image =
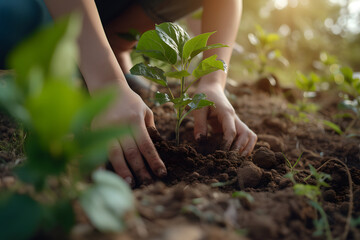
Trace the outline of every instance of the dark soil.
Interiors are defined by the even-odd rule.
[[[305,197],[294,195],[292,182],[283,176],[289,171],[284,156],[293,164],[302,153],[301,159],[296,168],[299,172],[294,179],[304,184],[304,178],[309,175],[309,163],[316,168],[329,161],[320,171],[331,174],[330,188],[323,188],[321,203],[328,217],[333,236],[338,239],[344,234],[350,203],[348,176],[344,167],[332,159],[339,160],[347,165],[351,174],[353,190],[353,203],[352,218],[360,218],[360,139],[340,136],[330,129],[324,128],[318,121],[312,120],[308,123],[290,121],[286,115],[293,114],[286,105],[298,97],[297,93],[290,90],[277,89],[272,91],[253,86],[229,87],[229,98],[242,120],[257,134],[259,139],[254,151],[250,157],[242,157],[236,152],[221,150],[222,135],[211,135],[195,142],[193,136],[193,122],[191,118],[184,121],[181,132],[182,146],[173,145],[175,120],[170,106],[152,106],[159,135],[152,133],[155,145],[168,170],[168,176],[148,186],[143,186],[134,190],[137,208],[140,217],[136,225],[131,225],[125,233],[114,236],[100,235],[85,223],[81,223],[74,228],[73,237],[77,239],[168,239],[173,240],[184,239],[322,239],[326,236],[314,237],[315,228],[313,221],[319,216]],[[336,111],[331,94],[319,97],[317,101],[326,111],[319,113],[318,118],[330,120],[331,113]],[[231,193],[242,190],[253,196],[253,201],[243,198],[234,198]],[[360,228],[351,227],[347,239],[360,239]],[[1,130],[0,136],[4,135],[7,130]],[[9,160],[3,160],[8,162],[15,157],[11,155]],[[306,182],[315,183],[311,178]],[[340,126],[347,123],[339,122]]]

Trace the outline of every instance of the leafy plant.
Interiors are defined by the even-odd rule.
[[[291,164],[291,163],[285,155],[283,153],[284,159],[285,157],[286,165],[290,168],[290,172],[285,175],[284,177],[289,178],[295,185],[296,183],[296,182],[294,178],[294,177],[298,172],[299,171],[295,170],[296,165],[298,164],[302,156],[302,152],[294,164]]]
[[[321,218],[314,220],[314,225],[316,229],[313,236],[320,236],[325,233],[327,240],[333,239],[328,221],[326,214],[321,205],[319,199],[321,195],[321,187],[330,187],[326,181],[331,179],[330,175],[325,173],[319,172],[310,164],[309,165],[310,171],[310,175],[303,180],[307,181],[312,175],[316,181],[316,185],[304,184],[295,182],[294,178],[292,178],[294,185],[293,187],[295,194],[304,196],[308,198],[310,205],[314,207],[319,213]]]
[[[355,77],[353,72],[351,68],[347,67],[344,67],[340,69],[340,70],[343,76],[344,81],[343,82],[340,86],[341,91],[344,93],[340,96],[342,96],[343,100],[339,105],[340,110],[346,110],[350,111],[350,115],[353,120],[351,124],[347,127],[347,130],[354,126],[359,121],[360,117],[360,79],[359,77]]]
[[[159,25],[156,25],[156,29],[148,31],[142,34],[136,47],[137,51],[151,58],[159,60],[172,66],[175,71],[165,71],[158,67],[142,63],[137,64],[129,71],[134,75],[140,75],[168,89],[169,94],[157,92],[155,98],[158,103],[163,104],[169,102],[173,103],[176,114],[177,123],[175,131],[176,133],[176,143],[179,144],[179,130],[181,123],[188,114],[194,110],[209,106],[214,106],[214,103],[206,99],[206,95],[202,93],[196,94],[191,98],[187,92],[190,87],[203,76],[215,71],[220,70],[227,71],[227,65],[222,61],[217,59],[216,55],[211,56],[201,61],[190,74],[189,70],[190,64],[195,57],[202,52],[211,49],[226,47],[226,45],[218,44],[207,45],[208,38],[215,32],[204,33],[190,39],[189,35],[178,25],[171,23],[163,23]],[[179,79],[180,83],[179,96],[175,96],[169,86],[167,78],[172,78]]]
[[[43,29],[18,46],[10,56],[9,61],[10,67],[14,69],[14,74],[8,74],[0,80],[0,106],[23,126],[27,136],[24,145],[26,158],[25,163],[14,170],[19,182],[3,192],[0,199],[0,223],[3,229],[0,233],[0,239],[28,239],[39,231],[51,233],[54,228],[62,233],[68,232],[75,222],[72,204],[79,198],[92,223],[101,230],[112,231],[118,231],[123,229],[123,212],[132,210],[131,192],[127,188],[126,184],[115,174],[101,171],[93,173],[94,186],[81,181],[106,160],[108,143],[112,139],[128,132],[127,128],[119,127],[106,128],[90,131],[90,126],[93,118],[107,107],[115,96],[114,92],[108,91],[101,93],[90,99],[88,95],[76,86],[73,78],[76,68],[76,59],[77,55],[76,40],[80,27],[80,18],[76,15],[71,15]],[[104,224],[110,217],[113,225],[104,228]],[[95,197],[93,193],[101,193],[101,200]],[[123,207],[113,212],[114,205]],[[98,209],[97,214],[92,214],[91,209]],[[100,203],[104,208],[96,208]]]
[[[276,47],[276,43],[280,40],[280,36],[275,33],[268,33],[259,25],[255,25],[256,29],[255,33],[249,33],[248,37],[250,44],[254,46],[256,50],[255,54],[249,54],[250,58],[247,62],[247,65],[260,76],[267,72],[272,72],[270,65],[271,62],[276,61],[281,62],[284,66],[288,66],[289,64],[288,60],[283,56],[281,50]]]

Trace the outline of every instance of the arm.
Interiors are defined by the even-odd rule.
[[[234,109],[226,97],[224,92],[227,74],[222,71],[217,71],[203,77],[199,82],[197,92],[206,94],[209,100],[215,102],[216,108],[208,107],[194,111],[194,131],[195,139],[197,139],[202,135],[207,135],[207,122],[208,120],[215,132],[223,132],[224,140],[224,148],[241,152],[243,156],[251,154],[257,140],[257,136],[244,124],[236,114]],[[225,1],[211,0],[203,0],[202,32],[207,32],[216,31],[216,33],[210,37],[208,44],[219,43],[230,45],[228,47],[215,49],[204,52],[204,58],[217,53],[219,59],[223,60],[229,65],[230,59],[235,41],[239,25],[242,9],[242,0],[229,0]]]
[[[166,174],[166,169],[163,163],[160,159],[152,142],[148,134],[146,127],[155,127],[153,116],[152,112],[141,99],[141,98],[130,89],[120,68],[105,35],[94,1],[84,0],[45,0],[47,6],[51,13],[55,18],[71,12],[75,10],[81,12],[83,16],[83,24],[82,31],[79,38],[80,58],[80,68],[90,92],[92,93],[113,84],[119,93],[119,96],[106,113],[94,120],[95,125],[100,126],[112,124],[118,124],[135,125],[133,135],[120,139],[115,140],[109,152],[109,158],[116,172],[126,180],[130,185],[134,185],[136,176],[142,182],[150,181],[151,177],[147,170],[144,162],[141,155],[143,155],[153,172],[160,177]],[[129,165],[135,174],[134,176],[127,165]]]

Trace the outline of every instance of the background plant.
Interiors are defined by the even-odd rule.
[[[75,222],[72,204],[79,199],[82,206],[92,223],[99,229],[105,231],[118,231],[124,228],[123,215],[133,209],[131,192],[126,183],[113,173],[102,171],[96,171],[92,176],[94,184],[82,181],[106,160],[108,143],[114,138],[126,133],[128,129],[121,127],[106,128],[90,131],[90,126],[93,118],[104,110],[116,95],[110,91],[103,92],[90,99],[83,89],[79,89],[74,81],[77,54],[76,39],[81,26],[78,15],[72,15],[41,30],[19,45],[10,56],[8,60],[10,66],[14,72],[3,77],[0,86],[0,105],[6,112],[23,126],[26,136],[24,145],[26,160],[13,171],[17,177],[19,181],[6,190],[2,189],[0,201],[0,224],[2,228],[0,239],[28,239],[35,234],[41,233],[62,235],[69,231]]]
[[[218,44],[207,45],[208,38],[215,32],[205,33],[201,34],[190,39],[186,31],[178,25],[171,23],[164,23],[155,26],[155,30],[151,30],[144,33],[140,38],[136,48],[137,51],[151,58],[159,60],[172,66],[174,71],[165,71],[158,67],[142,63],[137,64],[129,71],[134,75],[140,75],[168,89],[169,94],[157,92],[155,97],[157,102],[161,104],[173,102],[177,121],[175,130],[176,134],[176,143],[179,144],[179,129],[182,121],[191,111],[208,106],[214,106],[214,103],[206,99],[206,95],[202,93],[196,94],[191,98],[187,92],[190,87],[203,76],[212,72],[219,70],[227,71],[227,65],[222,61],[217,59],[216,55],[211,56],[198,63],[194,70],[190,73],[190,64],[195,57],[204,51],[222,47],[226,47],[226,45]],[[179,79],[180,83],[179,96],[176,96],[169,87],[167,78],[172,78]]]
[[[270,73],[274,73],[275,66],[274,63],[278,62],[284,66],[288,66],[289,64],[288,60],[282,55],[282,51],[278,48],[277,49],[277,44],[280,39],[280,35],[276,33],[269,33],[264,30],[260,25],[255,25],[255,33],[248,33],[248,39],[251,45],[255,48],[255,52],[246,54],[247,58],[243,62],[244,64],[250,72],[255,72],[258,77],[269,74]]]

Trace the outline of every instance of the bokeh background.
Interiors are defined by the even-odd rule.
[[[243,0],[243,14],[237,41],[238,45],[234,53],[229,74],[230,78],[240,81],[255,81],[261,74],[274,73],[282,85],[293,85],[297,72],[306,73],[324,71],[325,66],[335,71],[341,66],[349,66],[356,72],[360,72],[360,0],[255,0]],[[259,35],[259,29],[265,34],[272,36],[274,41],[266,47],[266,69],[259,74],[259,53],[265,48],[256,46]]]

